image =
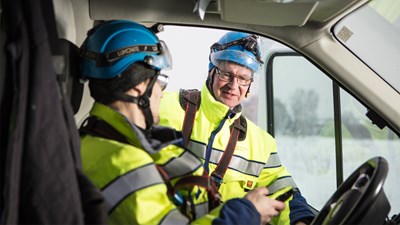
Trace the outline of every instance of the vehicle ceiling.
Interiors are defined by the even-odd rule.
[[[142,1],[120,0],[87,0],[91,20],[127,19],[142,23],[149,26],[154,23],[177,24],[182,24],[237,29],[243,29],[266,35],[281,41],[283,40],[282,35],[287,39],[283,42],[294,42],[297,47],[308,45],[301,39],[293,38],[293,40],[288,39],[288,32],[296,32],[289,36],[300,37],[295,33],[306,29],[308,34],[316,37],[327,25],[337,21],[336,16],[350,12],[368,1],[366,0],[253,0],[197,0],[163,0],[150,0]],[[75,10],[81,7],[82,2],[87,2],[80,0],[72,0]],[[202,6],[200,10],[194,10],[196,3]],[[303,29],[293,29],[293,27],[302,28]],[[205,14],[199,13],[205,10]],[[292,29],[285,29],[289,27]]]
[[[304,25],[308,22],[325,22],[361,1],[359,0],[295,0],[291,1],[285,0],[199,0],[201,4],[207,5],[205,13],[206,17],[212,14],[219,16],[223,22],[234,22],[270,26],[300,26]],[[193,15],[193,10],[196,4],[196,0],[150,0],[142,1],[120,0],[91,0],[90,5],[91,15],[93,19],[110,19],[116,16],[144,21],[155,21],[176,22],[180,21],[185,22],[197,20]]]

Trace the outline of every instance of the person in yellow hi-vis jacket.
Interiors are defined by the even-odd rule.
[[[258,187],[268,187],[269,192],[274,193],[291,185],[294,189],[294,194],[285,202],[287,207],[278,216],[273,218],[272,224],[310,224],[315,215],[300,192],[291,176],[279,160],[275,139],[247,118],[243,116],[241,103],[248,95],[253,79],[253,75],[258,71],[262,64],[261,53],[259,49],[258,36],[241,32],[229,32],[221,37],[219,41],[212,45],[209,57],[209,73],[206,81],[201,90],[181,90],[177,92],[165,92],[160,107],[160,124],[173,127],[178,130],[182,130],[186,146],[202,160],[206,173],[211,176],[213,181],[219,189],[223,202],[236,198],[245,196],[247,192]]]
[[[170,128],[155,125],[159,122],[159,104],[169,78],[160,71],[171,66],[171,60],[167,46],[149,29],[140,24],[125,20],[115,20],[102,23],[88,32],[88,36],[80,48],[81,62],[81,74],[83,79],[88,79],[90,92],[95,101],[89,116],[81,126],[81,152],[84,172],[102,192],[107,206],[110,224],[265,224],[270,222],[272,217],[279,214],[285,207],[285,203],[266,197],[268,190],[264,187],[250,192],[242,198],[236,198],[221,204],[219,192],[205,172],[200,158],[184,148],[182,134]]]

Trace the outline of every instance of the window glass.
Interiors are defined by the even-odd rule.
[[[348,48],[364,62],[370,67],[395,89],[400,93],[400,76],[398,72],[400,69],[400,39],[400,1],[396,0],[391,0],[379,1],[375,0],[346,17],[334,27],[334,34],[342,44]]]
[[[358,57],[396,90],[400,93],[400,64],[398,63],[400,60],[400,1],[396,0],[388,0],[382,1],[374,0],[347,16],[334,27],[334,36],[354,54]],[[371,121],[365,116],[367,109],[361,104],[346,92],[342,91],[341,96],[343,144],[344,174],[346,178],[356,167],[366,160],[375,156],[382,156],[389,162],[389,172],[385,182],[384,189],[391,205],[391,214],[397,213],[400,206],[400,194],[397,190],[400,182],[396,174],[400,168],[400,148],[399,137],[386,127],[381,129],[371,123]]]
[[[364,162],[369,159],[376,156],[382,156],[388,161],[389,167],[389,172],[384,185],[384,189],[391,205],[391,213],[398,213],[398,209],[400,208],[400,193],[397,191],[400,184],[397,173],[400,169],[400,164],[398,163],[400,159],[400,144],[399,137],[386,127],[383,130],[370,122],[366,115],[368,109],[346,92],[342,91],[341,93],[342,123],[344,176],[347,177],[359,166]]]
[[[277,140],[278,151],[282,162],[294,176],[296,182],[303,194],[311,205],[317,209],[321,209],[326,202],[336,189],[336,174],[335,147],[334,136],[326,136],[321,133],[323,129],[334,132],[333,127],[325,127],[326,124],[333,120],[333,109],[332,86],[331,80],[310,63],[302,57],[297,55],[287,55],[278,53],[271,58],[272,62],[272,74],[273,90],[273,100],[274,114],[275,136]]]
[[[168,47],[172,57],[173,63],[172,70],[163,72],[169,76],[169,83],[166,90],[173,91],[177,91],[182,88],[193,89],[201,89],[206,80],[208,73],[208,67],[210,46],[218,40],[223,35],[228,31],[224,30],[176,26],[168,26],[170,25],[164,27],[164,31],[157,34],[160,40],[164,40]]]
[[[334,110],[340,110],[343,157],[343,176],[344,180],[362,164],[369,159],[378,156],[384,157],[389,162],[389,173],[384,185],[384,189],[392,207],[392,211],[396,212],[400,206],[400,194],[397,190],[400,183],[396,173],[400,168],[400,144],[399,137],[387,128],[381,129],[372,123],[366,115],[367,109],[357,100],[346,92],[340,89],[340,105],[337,109],[333,109],[333,96],[332,81],[304,58],[299,56],[290,56],[283,54],[278,54],[270,58],[272,70],[268,76],[272,76],[273,85],[274,129],[280,156],[283,163],[293,175],[303,194],[313,207],[320,210],[336,189],[336,167],[335,138],[340,138],[339,134],[335,133],[334,120]]]

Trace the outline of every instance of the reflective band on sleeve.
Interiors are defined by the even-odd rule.
[[[191,153],[187,151],[185,151],[181,156],[170,161],[166,164],[161,167],[167,172],[167,173],[171,179],[180,176],[189,174],[193,172],[197,169],[202,166],[202,162],[196,156]]]
[[[274,181],[271,185],[267,187],[270,195],[280,190],[285,187],[290,186],[292,186],[295,190],[297,187],[292,177],[290,176],[284,176],[286,177],[281,177]]]
[[[260,162],[247,160],[241,157],[234,155],[233,156],[229,165],[229,168],[235,170],[244,174],[255,176],[259,176],[260,173],[264,166],[264,163]],[[193,153],[199,157],[204,159],[206,150],[205,145],[197,142],[190,141],[188,147]],[[210,158],[210,162],[214,164],[217,164],[221,158],[224,152],[220,150],[212,149],[211,157]]]
[[[154,164],[149,164],[139,168],[138,168],[127,173],[118,178],[104,188],[102,191],[109,213],[125,198],[131,193],[149,186],[164,183]]]
[[[162,225],[170,225],[185,224],[189,224],[189,219],[182,214],[177,210],[172,210],[167,214],[159,224]]]
[[[266,168],[274,168],[279,167],[281,166],[281,162],[279,157],[277,153],[275,152],[273,153],[271,153],[265,166],[263,167]]]

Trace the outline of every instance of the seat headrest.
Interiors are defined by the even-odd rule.
[[[80,65],[79,49],[76,45],[69,41],[65,39],[59,39],[53,57],[53,61],[55,65],[55,68],[62,91],[65,96],[69,97],[74,114],[76,114],[79,110],[82,99],[83,92],[84,86],[79,80],[80,76],[79,75],[79,63]]]

